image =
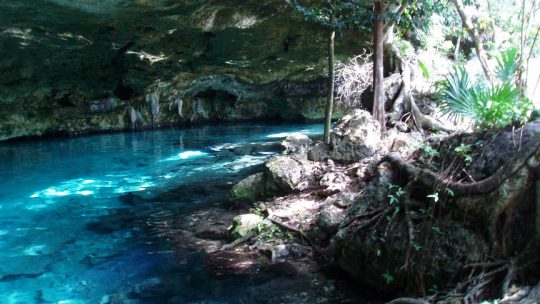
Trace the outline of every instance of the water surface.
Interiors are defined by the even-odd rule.
[[[107,295],[128,289],[143,280],[178,272],[191,279],[174,292],[185,301],[209,301],[234,302],[241,293],[241,286],[234,290],[213,291],[216,285],[204,273],[198,261],[178,265],[167,246],[167,240],[147,228],[145,216],[158,214],[173,219],[199,204],[209,204],[207,197],[218,197],[211,204],[220,204],[233,183],[244,177],[271,155],[279,152],[276,143],[292,132],[311,134],[321,133],[320,125],[260,125],[245,125],[211,126],[178,130],[100,135],[63,139],[55,139],[0,143],[0,303],[106,303]],[[119,198],[133,192],[144,198],[155,197],[179,187],[182,194],[172,202],[163,202],[147,206],[144,214],[135,218],[128,212],[132,206]],[[130,214],[130,219],[126,221],[122,214]]]

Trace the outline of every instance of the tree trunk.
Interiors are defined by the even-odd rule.
[[[470,36],[473,41],[475,48],[476,53],[482,67],[484,74],[489,82],[492,78],[488,63],[487,56],[485,52],[481,35],[476,29],[469,19],[465,13],[463,5],[460,0],[451,0],[457,10],[463,25],[463,26]]]
[[[373,91],[374,89],[373,109],[372,114],[375,120],[379,121],[383,134],[386,130],[385,116],[384,109],[384,89],[383,84],[384,80],[383,75],[384,40],[384,34],[383,27],[384,29],[383,18],[383,7],[382,0],[376,0],[375,5],[376,19],[374,23],[374,66]]]
[[[457,37],[456,48],[455,46],[454,55],[454,61],[458,62],[459,60],[460,62],[460,55],[459,57],[460,49],[461,42],[462,36],[460,32]]]
[[[332,115],[333,106],[334,90],[334,48],[335,32],[334,28],[335,20],[335,15],[331,14],[330,21],[331,29],[329,30],[328,45],[328,93],[327,98],[325,115],[324,132],[323,138],[326,145],[330,144],[330,131]]]

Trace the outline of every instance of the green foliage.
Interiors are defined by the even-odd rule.
[[[420,60],[418,60],[418,64],[422,72],[424,77],[428,80],[430,79],[430,74],[428,69],[424,62],[423,62]]]
[[[510,60],[515,60],[515,55],[512,51],[503,53],[500,58],[501,66],[499,75],[504,77],[497,82],[487,85],[480,81],[473,82],[467,71],[462,67],[454,67],[444,80],[438,84],[438,98],[441,102],[441,106],[444,112],[457,118],[467,117],[473,119],[477,128],[484,129],[497,129],[505,127],[512,124],[522,124],[528,121],[534,107],[532,102],[528,99],[520,97],[520,91],[509,79],[514,79],[507,74],[514,71]]]
[[[476,156],[476,154],[473,149],[474,145],[461,143],[459,146],[454,149],[454,151],[458,156],[462,157],[466,164],[470,165],[473,160],[474,156]],[[476,144],[479,145],[479,143]]]
[[[411,30],[412,29],[424,32],[428,31],[432,25],[432,18],[433,14],[439,14],[448,22],[458,23],[458,21],[455,16],[452,5],[449,1],[431,0],[409,0],[409,4],[403,13],[405,17],[395,21],[399,21],[398,25],[403,28]]]
[[[401,187],[397,185],[389,184],[388,187],[389,194],[387,196],[389,199],[389,204],[392,205],[399,203],[400,199],[406,194],[406,191]]]
[[[429,158],[439,157],[439,152],[428,144],[429,143],[423,142],[419,145],[418,150],[422,152],[423,155]]]
[[[382,276],[385,281],[386,284],[389,285],[394,282],[395,279],[394,276],[387,271],[383,273]]]
[[[401,39],[396,39],[396,41],[394,41],[394,44],[399,52],[400,56],[403,57],[407,57],[411,56],[415,54],[415,50],[411,43],[409,41]]]
[[[289,231],[267,221],[263,221],[259,223],[257,228],[258,232],[257,237],[259,241],[264,242],[268,242],[286,240],[294,239],[294,235]]]
[[[471,94],[471,88],[472,82],[470,77],[466,70],[462,67],[453,67],[453,69],[442,82],[438,83],[438,99],[442,101],[442,110],[448,113],[452,116],[466,116],[471,117],[475,115],[475,110]]]
[[[399,213],[401,210],[400,204],[403,197],[407,193],[406,190],[401,187],[397,185],[392,184],[388,184],[388,193],[390,193],[386,196],[389,198],[389,205],[393,206],[394,211],[393,212],[391,216],[387,216],[387,219],[389,222],[396,218]]]
[[[439,235],[444,235],[444,232],[440,229],[441,228],[437,226],[433,226],[432,225],[431,230],[434,232]]]
[[[517,48],[511,48],[503,52],[496,58],[497,62],[497,66],[496,73],[497,71],[497,76],[501,81],[505,82],[509,82],[513,81],[517,71],[518,65],[518,56],[519,56]]]

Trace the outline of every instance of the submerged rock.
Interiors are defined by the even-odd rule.
[[[133,293],[136,297],[144,299],[149,298],[153,298],[172,297],[176,293],[175,286],[169,282],[164,282],[159,276],[154,278],[150,278],[138,284],[133,287]]]

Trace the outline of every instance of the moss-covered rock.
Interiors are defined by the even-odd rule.
[[[260,198],[264,195],[264,184],[263,173],[257,173],[246,178],[242,180],[234,186],[231,192],[231,200],[242,200],[254,202]]]
[[[243,214],[236,216],[233,220],[233,225],[230,230],[230,234],[232,238],[236,239],[248,236],[251,234],[253,235],[257,232],[258,226],[264,219],[258,215],[254,214]]]

